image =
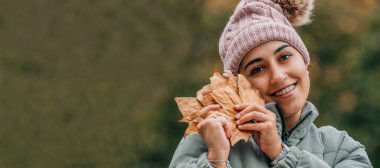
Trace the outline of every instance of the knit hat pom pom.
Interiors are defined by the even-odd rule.
[[[313,8],[314,8],[314,0],[273,0],[273,2],[277,3],[282,7],[284,16],[290,21],[293,26],[299,26],[307,24],[311,22],[310,16],[311,16]]]

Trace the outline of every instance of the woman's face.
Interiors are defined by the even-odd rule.
[[[239,73],[244,75],[250,82],[253,87],[259,90],[262,97],[268,102],[276,102],[280,107],[285,117],[291,117],[301,111],[309,93],[310,85],[309,73],[307,69],[308,67],[305,63],[300,53],[294,48],[287,43],[279,41],[271,41],[258,46],[249,51],[243,59],[239,68]]]

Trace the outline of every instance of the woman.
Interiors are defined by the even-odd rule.
[[[182,140],[173,157],[170,167],[316,167],[320,168],[329,167],[372,167],[363,145],[349,137],[346,133],[329,126],[318,128],[312,123],[318,115],[318,111],[307,99],[310,87],[310,81],[308,67],[310,60],[306,47],[292,26],[298,26],[309,22],[309,16],[313,6],[313,0],[241,0],[226,26],[220,40],[219,49],[224,65],[224,69],[230,71],[234,74],[242,74],[248,79],[252,86],[258,90],[267,103],[264,108],[254,103],[241,104],[235,105],[235,110],[240,112],[236,115],[238,129],[253,132],[255,136],[247,142],[240,141],[234,147],[230,147],[229,139],[231,132],[231,125],[223,115],[212,115],[198,124],[199,134],[193,134]],[[205,107],[202,111],[217,110],[221,108],[218,104]]]

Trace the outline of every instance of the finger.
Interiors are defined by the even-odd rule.
[[[241,104],[235,105],[235,109],[241,109],[241,113],[240,111],[235,117],[238,119],[243,115],[250,112],[251,111],[256,111],[261,112],[265,114],[271,115],[274,113],[270,111],[263,106],[258,105],[255,103],[245,103]]]
[[[242,104],[238,104],[234,105],[235,110],[240,111],[244,109],[249,106],[254,105],[256,104],[254,103],[240,103]]]
[[[240,124],[244,124],[248,122],[252,122],[252,120],[253,120],[261,122],[267,121],[267,119],[266,114],[259,112],[255,111],[251,111],[253,112],[250,112],[242,116],[240,116],[242,117],[235,122],[240,125]]]
[[[206,119],[197,124],[197,128],[200,132],[201,127],[203,127],[204,123],[205,121],[206,123]]]
[[[252,112],[253,111],[257,111],[255,107],[256,105],[254,104],[250,104],[252,105],[247,106],[242,110],[234,117],[237,119],[241,119],[239,118],[247,114],[248,113]]]
[[[227,125],[228,125],[229,121],[225,118],[221,116],[217,116],[217,118],[213,118],[214,121],[213,122],[218,124],[216,125],[220,125],[224,131],[227,137],[228,129],[229,129]]]
[[[199,116],[201,116],[212,110],[219,110],[221,108],[220,105],[216,104],[212,104],[214,105],[209,105],[205,107],[199,112]]]
[[[200,128],[206,125],[211,122],[216,122],[213,120],[216,120],[218,116],[216,115],[212,116],[214,115],[210,115],[208,116],[204,119],[200,121],[197,125],[197,129],[199,129],[197,130],[202,129]]]
[[[225,133],[228,138],[232,137],[231,136],[232,129],[232,125],[230,121],[229,122],[226,118],[222,118],[219,120],[221,120],[223,128],[224,128]]]
[[[215,122],[222,121],[223,119],[229,122],[231,121],[229,121],[231,117],[229,117],[225,114],[220,112],[215,111],[213,112],[206,117],[200,124],[203,123],[203,125],[206,121],[209,122]]]
[[[222,116],[227,119],[228,119],[232,118],[230,117],[224,113],[223,113],[216,111],[209,115],[210,116],[215,116],[216,114],[217,117]]]
[[[262,111],[264,113],[273,113],[267,109],[263,106],[256,104],[258,103],[254,103],[250,102],[252,103],[246,103],[238,104],[234,106],[235,110],[240,111],[246,109],[247,107],[251,107],[256,110],[258,111]]]
[[[263,122],[261,123],[248,123],[240,125],[238,125],[238,129],[241,130],[250,131],[254,131],[263,132],[265,130],[269,130],[271,126],[269,122]]]
[[[213,114],[206,117],[206,118],[197,124],[197,128],[198,130],[205,126],[206,125],[210,124],[211,123],[218,122],[218,118],[222,118],[221,117],[215,114]]]
[[[258,111],[262,112],[266,114],[272,114],[274,113],[269,110],[264,107],[266,106],[255,105],[254,109],[256,109]]]
[[[209,119],[209,117],[218,122],[221,122],[222,125],[224,130],[227,137],[231,137],[232,127],[232,123],[230,121],[230,117],[227,115],[223,113],[219,112],[215,112],[208,116]]]

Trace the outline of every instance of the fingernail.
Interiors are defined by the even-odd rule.
[[[235,122],[238,124],[240,124],[240,121],[238,120]]]
[[[237,105],[234,105],[234,107],[239,108],[241,106]]]
[[[240,114],[238,114],[235,116],[237,120],[238,119],[240,118]]]

